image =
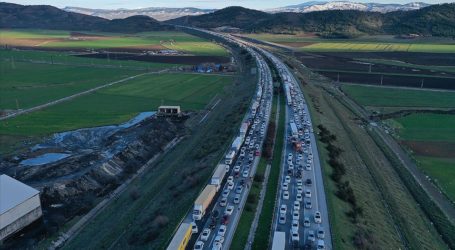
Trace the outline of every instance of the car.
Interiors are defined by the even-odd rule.
[[[222,197],[227,198],[229,196],[230,190],[228,189],[224,189],[222,195]]]
[[[305,217],[304,220],[304,227],[310,227],[311,226],[310,219],[307,217]]]
[[[299,237],[298,230],[292,230],[291,228],[291,238],[293,242],[299,242]]]
[[[300,160],[298,158],[296,161],[296,165],[300,165]]]
[[[240,172],[240,165],[236,165],[234,168],[234,172]]]
[[[227,215],[231,215],[232,214],[234,210],[234,206],[232,205],[230,205],[226,207],[225,214]]]
[[[285,182],[288,183],[290,183],[291,179],[291,178],[288,174],[285,178]]]
[[[258,149],[259,149],[259,144],[255,144],[255,148]]]
[[[289,191],[283,191],[283,199],[288,200],[289,198]]]
[[[324,239],[325,237],[325,233],[323,229],[318,229],[317,233],[317,237],[320,239]]]
[[[240,157],[245,157],[245,151],[241,151],[240,153]]]
[[[306,189],[305,192],[305,197],[307,198],[311,198],[311,190],[310,189]]]
[[[204,246],[204,242],[202,241],[197,241],[194,247],[194,250],[202,250]]]
[[[279,217],[279,223],[281,224],[285,224],[286,222],[286,216],[283,214],[282,213]]]
[[[312,204],[310,200],[306,200],[305,203],[305,208],[307,209],[311,209],[312,208]]]
[[[297,188],[297,193],[301,193],[299,194],[303,193],[303,187],[299,186]]]
[[[205,228],[202,233],[201,236],[201,240],[206,241],[207,241],[211,233],[211,229],[207,228]]]
[[[225,207],[227,204],[227,198],[226,197],[222,197],[222,199],[221,199],[219,204],[221,207]]]
[[[282,188],[284,191],[288,191],[289,187],[289,184],[285,182],[284,182],[282,186]]]
[[[245,179],[246,178],[249,176],[249,171],[248,170],[244,170],[242,175]]]
[[[286,214],[287,210],[287,205],[283,204],[282,206],[281,204],[280,210],[280,214]]]
[[[217,235],[214,240],[214,242],[224,243],[224,237],[220,235]]]
[[[232,190],[234,187],[234,183],[232,182],[228,182],[227,185],[227,189]]]
[[[294,201],[294,207],[293,205],[294,210],[295,210],[299,211],[300,209],[300,202],[298,201]]]
[[[240,202],[240,194],[236,194],[234,198],[234,202],[233,200],[234,204],[239,204]]]
[[[227,180],[228,183],[233,183],[234,181],[234,177],[233,176],[229,176]]]
[[[298,154],[297,159],[301,160],[303,157],[303,155],[302,154]]]
[[[299,220],[300,217],[299,212],[300,211],[294,210],[292,215],[292,219],[295,220]]]
[[[305,184],[305,185],[310,186],[312,185],[312,180],[311,179],[306,179]]]
[[[303,200],[302,194],[301,193],[297,193],[296,196],[296,200],[300,202]]]
[[[197,234],[198,232],[198,228],[195,222],[191,222],[192,232],[193,234]]]
[[[229,215],[225,214],[224,214],[221,220],[221,224],[223,225],[227,225],[229,222]]]
[[[299,228],[299,220],[292,220],[291,226],[292,224],[292,230],[298,230]]]
[[[213,250],[222,250],[222,243],[218,242],[214,242],[212,249]]]
[[[299,180],[296,181],[297,186],[303,186],[303,181],[299,179]]]
[[[311,169],[311,164],[307,163],[305,169],[305,170],[310,171]]]
[[[313,230],[309,230],[308,233],[308,241],[314,242],[316,239],[315,234]]]
[[[249,155],[249,156],[248,160],[251,161],[255,160],[254,159],[254,156],[253,155]]]
[[[287,162],[288,165],[292,165],[293,164],[292,159],[288,159]]]
[[[316,211],[314,215],[314,219],[315,223],[319,223],[318,224],[322,223],[322,219],[321,214],[319,211]]]
[[[239,194],[243,191],[243,185],[238,185],[235,191],[238,195]]]
[[[317,248],[315,249],[320,250],[324,250],[325,249],[325,245],[323,240],[318,240],[317,243]]]
[[[288,159],[292,159],[293,158],[293,154],[291,153],[288,154]]]
[[[225,225],[221,225],[218,231],[217,235],[223,236],[223,238],[226,232],[226,227]]]
[[[255,156],[260,156],[260,152],[261,151],[257,150],[256,149]]]

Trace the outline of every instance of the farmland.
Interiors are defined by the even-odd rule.
[[[147,32],[130,35],[111,33],[95,33],[91,32],[79,33],[67,31],[29,30],[1,30],[0,44],[7,44],[13,46],[31,47],[35,49],[81,49],[85,50],[90,49],[122,49],[150,50],[171,49],[194,55],[215,55],[228,56],[227,51],[222,47],[203,39],[181,32]]]
[[[313,34],[310,33],[306,34],[289,35],[261,34],[248,35],[248,37],[280,44],[293,48],[299,51],[312,52],[421,52],[444,53],[455,53],[455,44],[453,40],[440,38],[427,38],[401,39],[390,36],[366,36],[353,39],[324,39],[316,36]]]
[[[202,109],[214,95],[222,91],[224,86],[232,81],[230,77],[220,76],[211,76],[184,74],[154,74],[140,77],[120,85],[116,85],[76,99],[38,111],[1,122],[0,127],[1,135],[25,135],[29,136],[42,135],[86,127],[90,127],[121,123],[131,118],[139,112],[156,110],[161,103],[171,105],[181,105],[183,110],[195,110]]]
[[[431,177],[450,199],[455,200],[455,193],[453,180],[455,177],[455,169],[453,164],[455,157],[453,150],[455,146],[455,115],[451,114],[425,113],[412,113],[405,116],[396,115],[384,122],[394,131],[394,135],[401,144],[410,151],[419,167],[427,174]],[[416,109],[445,110],[455,108],[455,92],[430,91],[410,89],[371,87],[355,85],[343,85],[341,89],[358,103],[365,107],[384,112],[390,111]],[[394,110],[388,110],[391,106]]]

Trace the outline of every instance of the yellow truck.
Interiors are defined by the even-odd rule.
[[[167,249],[168,250],[185,250],[186,247],[191,237],[192,233],[192,228],[191,223],[182,223],[175,234],[172,240]]]

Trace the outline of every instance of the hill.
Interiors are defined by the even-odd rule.
[[[124,32],[128,33],[135,32],[165,30],[170,30],[175,29],[171,26],[165,25],[150,17],[146,16],[133,16],[128,18],[109,20],[102,18],[77,13],[67,12],[52,6],[46,5],[33,5],[29,6],[1,2],[0,5],[0,28],[21,28],[44,29],[75,30],[91,30],[95,31]]]
[[[259,32],[290,33],[298,31],[314,32],[326,37],[351,37],[366,34],[392,34],[396,35],[415,34],[437,36],[455,36],[455,3],[449,4],[433,5],[421,9],[408,11],[397,11],[386,13],[358,11],[359,10],[333,10],[304,13],[291,13],[293,12],[271,14],[259,11],[247,9],[240,7],[231,7],[220,10],[213,13],[199,16],[190,16],[169,20],[168,23],[206,28],[212,28],[222,26],[230,26],[240,28],[248,32]]]
[[[301,4],[288,6],[265,10],[270,13],[287,12],[300,12],[300,13],[317,11],[332,10],[356,10],[378,12],[386,13],[388,12],[401,10],[404,11],[414,10],[429,6],[430,4],[419,2],[413,2],[404,4],[388,3],[376,3],[372,2],[368,3],[353,2],[347,1],[335,1],[325,2],[314,1],[310,2],[306,2]]]

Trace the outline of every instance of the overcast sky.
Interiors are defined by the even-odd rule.
[[[5,0],[9,2],[27,5],[46,4],[58,7],[75,6],[79,7],[94,8],[109,9],[126,8],[130,9],[148,7],[186,7],[209,8],[221,8],[229,6],[240,6],[257,9],[264,9],[278,7],[303,3],[306,0],[44,0]],[[366,2],[389,3],[407,3],[411,1],[407,0],[378,0],[364,1],[360,0],[354,2]],[[434,4],[437,3],[450,2],[448,1],[427,0],[422,2]]]

